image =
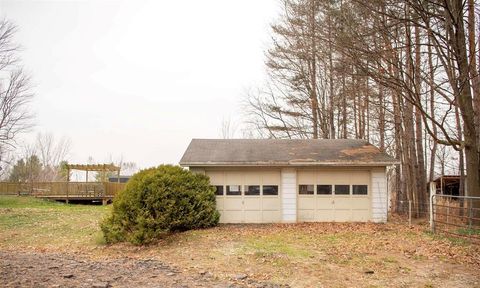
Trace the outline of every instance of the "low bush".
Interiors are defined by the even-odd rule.
[[[101,229],[107,243],[127,241],[136,244],[145,244],[151,242],[163,233],[168,232],[182,231],[191,229],[211,227],[218,224],[219,214],[216,208],[214,190],[210,185],[208,176],[196,174],[177,166],[166,165],[140,171],[131,178],[124,189],[114,198],[112,213],[101,222]]]

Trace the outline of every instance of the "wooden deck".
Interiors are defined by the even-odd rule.
[[[72,201],[102,201],[104,204],[112,200],[117,193],[125,187],[125,183],[99,182],[42,182],[24,183],[0,182],[0,195],[30,195],[35,197],[63,201],[67,202]]]

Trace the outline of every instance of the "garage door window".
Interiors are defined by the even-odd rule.
[[[355,195],[368,195],[368,186],[366,185],[352,185],[352,194]]]
[[[263,195],[278,195],[278,185],[263,185]]]
[[[226,194],[229,195],[241,195],[241,185],[228,185],[226,190]]]
[[[306,195],[313,195],[314,193],[314,185],[299,185],[299,194]]]
[[[245,186],[244,187],[245,195],[248,195],[253,196],[260,195],[260,185],[247,185]]]
[[[332,185],[317,185],[317,194],[320,195],[331,195],[332,193]]]
[[[350,186],[348,185],[335,185],[335,195],[349,195],[350,193]]]
[[[224,195],[224,187],[222,186],[213,186],[215,189],[215,195],[220,196]]]

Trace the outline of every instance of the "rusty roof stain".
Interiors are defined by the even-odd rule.
[[[369,145],[364,145],[360,147],[356,147],[352,148],[344,149],[339,152],[341,153],[340,157],[345,157],[349,156],[352,157],[356,157],[358,161],[359,160],[367,161],[371,159],[375,159],[380,150],[376,147],[372,145],[368,144]]]

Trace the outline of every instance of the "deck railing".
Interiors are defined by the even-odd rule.
[[[125,183],[101,182],[31,182],[27,183],[9,182],[0,182],[0,195],[30,195],[38,197],[52,197],[59,196],[70,198],[74,197],[81,198],[111,198],[117,194],[121,190],[125,187]]]

